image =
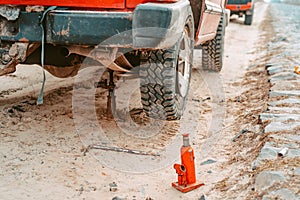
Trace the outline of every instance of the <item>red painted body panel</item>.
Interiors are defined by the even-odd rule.
[[[241,4],[236,5],[234,4],[227,4],[226,8],[233,11],[243,11],[250,10],[252,8],[252,4],[253,3],[249,2],[245,5]]]
[[[49,1],[43,0],[0,0],[0,6],[1,4],[22,5],[33,5],[52,6],[61,6],[78,7],[82,7],[89,8],[87,7],[94,8],[110,8],[121,9],[125,8],[125,0],[75,0],[53,0]]]
[[[149,0],[126,0],[126,7],[129,8],[135,8],[138,4],[150,2]]]
[[[129,8],[135,8],[138,4],[150,2],[154,2],[165,3],[176,2],[179,0],[126,0],[126,7]]]
[[[131,8],[135,8],[138,4],[150,2],[159,2],[163,3],[170,2],[175,2],[179,0],[127,0],[125,6],[125,0],[87,0],[54,0],[50,1],[40,0],[0,0],[0,5],[2,4],[23,5],[32,5],[53,6],[64,6],[75,7],[96,8],[113,8],[118,9]]]

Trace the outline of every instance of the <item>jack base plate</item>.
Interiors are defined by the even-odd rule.
[[[193,184],[189,184],[185,186],[183,185],[178,185],[178,182],[174,182],[172,183],[172,187],[173,187],[182,192],[182,193],[186,193],[193,190],[198,188],[205,185],[203,184],[205,183],[198,182],[197,180],[197,182]]]

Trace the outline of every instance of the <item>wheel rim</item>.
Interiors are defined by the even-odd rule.
[[[187,96],[189,86],[191,71],[191,39],[190,39],[188,30],[186,28],[183,34],[183,37],[180,44],[179,49],[178,59],[177,70],[177,91],[181,97],[183,97]]]

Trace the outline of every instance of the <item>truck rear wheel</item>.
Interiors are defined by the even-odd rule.
[[[188,93],[192,67],[193,42],[194,34],[193,27],[194,27],[192,18],[189,18],[185,27],[182,38],[171,48],[163,50],[153,50],[142,53],[141,57],[140,76],[140,84],[141,100],[143,108],[147,115],[153,118],[171,120],[181,119],[185,106]]]
[[[245,14],[245,19],[244,24],[247,25],[251,25],[253,20],[253,10],[254,10],[252,7],[251,14]]]
[[[205,70],[213,71],[217,72],[221,71],[223,63],[223,62],[224,40],[226,23],[225,17],[224,13],[221,17],[215,38],[209,41],[202,45],[202,68]]]
[[[247,25],[251,25],[253,20],[254,9],[254,5],[253,3],[251,10],[246,12],[245,15],[245,19],[244,24]]]
[[[250,15],[245,15],[245,19],[244,24],[247,25],[251,25],[252,23],[253,15],[252,14]]]

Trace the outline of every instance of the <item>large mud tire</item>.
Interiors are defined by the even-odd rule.
[[[202,68],[205,70],[218,72],[221,71],[223,64],[224,41],[226,24],[226,18],[224,14],[221,17],[215,38],[207,42],[202,45]]]
[[[180,119],[183,113],[186,103],[192,69],[193,51],[194,26],[192,16],[187,21],[182,37],[179,40],[172,48],[168,49],[153,50],[141,53],[140,78],[140,84],[141,100],[144,110],[148,116],[158,119],[175,120]]]

